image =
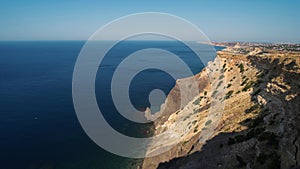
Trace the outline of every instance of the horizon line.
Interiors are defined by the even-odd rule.
[[[87,42],[85,41],[90,41],[92,40],[84,39],[48,39],[36,39],[38,40],[30,39],[26,40],[20,39],[22,40],[0,40],[0,42],[36,42],[57,41],[62,41],[60,42],[67,41],[82,41]],[[239,41],[235,40],[231,41],[230,40],[226,41],[209,41],[212,43],[259,43],[276,44],[300,44],[300,42],[294,42],[280,41],[276,42],[260,41]],[[157,39],[136,39],[132,40],[125,40],[128,41],[175,41],[175,40]],[[193,42],[204,43],[208,43],[206,42],[196,41],[194,40],[190,40],[185,42]],[[102,41],[119,41],[117,40],[112,39],[109,39],[105,40],[99,40]]]

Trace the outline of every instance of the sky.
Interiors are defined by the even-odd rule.
[[[179,0],[127,0],[129,1],[121,0],[104,1],[80,0],[16,0],[6,1],[4,0],[0,2],[0,40],[4,41],[9,40],[86,40],[96,31],[102,26],[113,20],[126,15],[143,12],[160,12],[167,13],[181,17],[191,22],[197,26],[213,41],[240,41],[263,42],[285,42],[300,43],[300,0],[253,0],[249,1],[235,0],[191,0],[187,1]]]

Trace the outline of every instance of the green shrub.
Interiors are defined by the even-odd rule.
[[[250,107],[250,108],[245,111],[245,113],[250,113],[260,108],[260,105],[258,104],[256,104]]]
[[[205,126],[207,126],[211,124],[212,122],[213,121],[209,120],[205,123]]]
[[[256,82],[250,81],[246,84],[246,86],[241,90],[245,92],[246,91],[252,87],[256,85]]]
[[[244,65],[242,63],[237,66],[240,68],[240,73],[243,73],[244,71]]]
[[[212,97],[216,97],[214,96],[219,92],[216,90],[212,93]]]
[[[261,92],[261,91],[260,87],[259,89],[257,89],[251,94],[254,96]]]
[[[193,132],[196,133],[198,130],[198,125],[195,127]]]
[[[197,120],[194,120],[192,123],[194,126],[197,122]]]
[[[185,141],[184,140],[183,145],[185,145],[190,141]]]
[[[200,97],[196,99],[193,103],[195,105],[201,104],[200,103],[203,97],[201,95]]]
[[[258,78],[262,78],[264,75],[263,71],[262,73],[260,73],[257,75],[255,76]]]
[[[234,91],[232,90],[230,90],[230,91],[226,93],[225,98],[226,99],[230,98]]]
[[[241,84],[241,86],[243,86],[248,82],[249,78],[246,78],[246,80],[245,78]]]
[[[217,84],[217,89],[220,87],[223,82],[224,81],[219,81],[218,86]]]

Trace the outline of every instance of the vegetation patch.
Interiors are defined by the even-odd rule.
[[[196,133],[198,130],[198,125],[195,127],[193,132]]]
[[[196,105],[200,104],[201,100],[202,100],[203,96],[200,96],[200,97],[196,99],[193,103],[195,105]]]
[[[234,79],[235,80],[236,77],[234,75],[230,81],[231,83]]]
[[[198,113],[200,109],[201,108],[196,108],[192,111],[194,111],[194,113]]]
[[[190,116],[185,116],[187,117],[184,117],[183,121],[184,121],[190,118],[188,117]]]
[[[263,124],[263,117],[258,117],[254,119],[253,119],[251,124],[250,127],[255,127],[261,124],[262,122]]]
[[[190,141],[187,140],[183,142],[183,145],[185,145]]]
[[[197,120],[194,120],[192,123],[194,126],[197,122]]]
[[[264,73],[262,72],[256,75],[257,78],[262,78],[264,75]]]
[[[212,122],[213,121],[209,120],[205,123],[205,126],[207,126],[211,124]]]
[[[246,78],[246,80],[245,78],[241,84],[241,86],[243,86],[248,82],[249,78]]]
[[[240,73],[243,73],[244,71],[244,65],[242,63],[237,66],[240,68]]]
[[[219,81],[218,86],[217,84],[217,89],[220,87],[223,82],[224,81]]]
[[[251,106],[249,109],[245,110],[245,113],[250,113],[260,108],[260,105],[258,104],[254,104],[256,105]]]
[[[226,93],[225,98],[226,99],[230,98],[234,91],[232,90],[230,90],[230,91]]]
[[[261,89],[259,88],[255,90],[252,94],[254,96],[261,92]]]
[[[216,90],[212,93],[212,97],[216,97],[214,96],[219,92]]]
[[[257,83],[253,81],[249,81],[242,90],[243,91],[245,92],[246,91],[257,84]]]

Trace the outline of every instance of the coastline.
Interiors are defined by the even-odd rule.
[[[233,167],[238,163],[232,154],[248,151],[246,149],[254,144],[251,140],[245,140],[244,147],[237,144],[227,145],[227,140],[239,134],[246,134],[250,131],[247,127],[239,124],[250,119],[255,120],[260,117],[260,109],[253,112],[247,113],[250,110],[254,109],[253,106],[260,104],[265,104],[264,107],[268,107],[273,113],[280,113],[273,105],[266,102],[260,103],[263,100],[270,100],[283,99],[278,96],[270,97],[261,90],[256,85],[263,86],[267,83],[260,80],[262,72],[264,72],[266,67],[272,66],[272,62],[266,61],[267,59],[274,60],[279,59],[282,61],[288,59],[300,62],[298,57],[294,57],[300,54],[296,53],[288,57],[282,57],[281,52],[277,50],[269,50],[263,46],[255,47],[245,45],[233,48],[228,45],[226,49],[217,53],[217,60],[208,65],[220,65],[216,70],[222,70],[226,73],[224,75],[226,96],[220,99],[227,103],[220,122],[216,123],[217,127],[210,138],[208,139],[208,143],[199,144],[198,140],[201,133],[207,122],[203,121],[198,117],[205,117],[208,109],[207,105],[211,102],[209,96],[213,97],[214,89],[207,87],[202,88],[200,106],[194,105],[195,99],[192,99],[190,104],[186,105],[191,108],[184,108],[175,110],[164,115],[159,121],[155,123],[156,135],[168,128],[169,130],[173,126],[177,126],[175,132],[183,126],[188,126],[196,120],[194,133],[185,135],[184,141],[180,142],[169,151],[158,156],[145,159],[143,163],[143,168],[151,169],[154,168],[177,168],[179,164],[183,168],[189,168],[190,163],[194,163],[205,168],[214,165],[217,160],[221,166],[225,163],[222,159],[227,158],[232,159],[230,163],[225,165]],[[172,100],[176,95],[177,90],[175,86],[168,96],[166,102],[173,103],[165,106],[177,107]],[[212,152],[208,153],[207,150],[221,151],[219,150],[214,150],[222,144],[222,151],[236,150],[231,153],[222,153],[216,154]],[[252,130],[261,127],[267,128],[272,127],[267,123],[263,123],[258,126],[252,126]],[[210,68],[206,67],[195,77],[199,78],[207,72]],[[213,84],[219,83],[220,74],[215,74],[217,81],[210,82]],[[188,110],[201,110],[197,113],[197,117],[193,115],[194,113]],[[210,158],[215,160],[205,162],[200,160],[201,158],[205,159]],[[229,105],[237,105],[237,109],[232,109]],[[250,161],[255,160],[241,155],[244,158]],[[276,151],[280,155],[286,152]],[[262,141],[259,146],[266,146]],[[162,139],[161,144],[167,145]],[[204,89],[207,93],[208,97],[204,94]],[[293,163],[287,163],[283,165],[290,165]],[[285,160],[291,162],[290,158]],[[262,77],[268,77],[268,74]],[[197,153],[198,157],[193,154]],[[279,123],[275,122],[276,126]],[[292,136],[285,136],[288,138]],[[200,81],[203,82],[202,78]]]

